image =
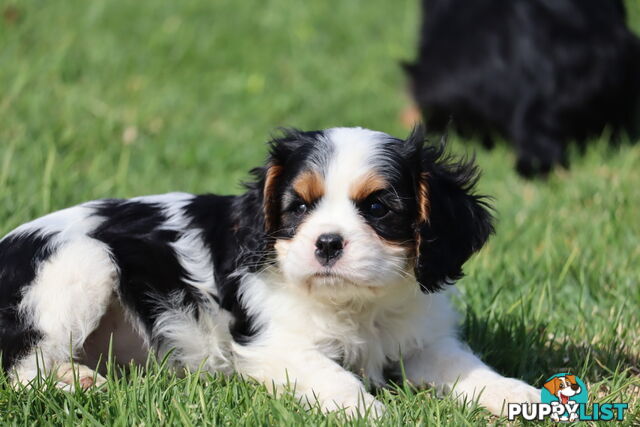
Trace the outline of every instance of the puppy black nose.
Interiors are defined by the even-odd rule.
[[[577,384],[572,384],[571,387],[574,391],[576,391],[580,389],[580,386]]]
[[[315,256],[322,266],[330,266],[341,256],[343,248],[343,238],[339,234],[327,233],[319,236],[315,244],[316,245]]]

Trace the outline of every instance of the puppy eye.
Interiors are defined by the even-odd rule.
[[[367,203],[365,213],[370,216],[376,218],[381,218],[385,216],[390,210],[381,202],[376,200],[371,202]]]
[[[292,211],[297,215],[302,215],[306,213],[308,209],[308,208],[307,204],[303,203],[299,203],[295,205],[294,205]]]

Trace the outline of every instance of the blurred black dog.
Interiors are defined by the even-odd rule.
[[[495,133],[513,142],[517,151],[517,170],[524,176],[547,173],[558,163],[566,165],[566,144],[574,139],[582,144],[586,138],[598,135],[609,125],[615,138],[621,132],[628,132],[633,137],[639,133],[640,109],[640,41],[626,26],[626,10],[621,0],[423,0],[423,20],[417,62],[404,65],[410,77],[413,95],[424,116],[430,130],[441,131],[451,119],[455,128],[464,136],[472,133],[483,137],[485,145],[492,146]]]

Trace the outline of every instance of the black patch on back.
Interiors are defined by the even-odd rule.
[[[254,243],[263,239],[263,232],[264,222],[259,218],[255,218],[256,212],[252,209],[247,209],[246,202],[242,203],[239,197],[231,196],[205,195],[198,195],[185,208],[185,212],[192,220],[191,226],[202,229],[205,243],[210,251],[212,258],[212,265],[216,285],[218,289],[220,306],[233,314],[234,318],[230,331],[235,341],[246,344],[256,332],[251,318],[240,304],[238,296],[238,290],[241,278],[233,275],[239,267],[258,265],[259,261],[254,259],[254,255],[258,251],[249,249],[256,247]],[[261,212],[261,199],[257,213]]]
[[[42,235],[35,232],[8,236],[0,242],[0,351],[2,355],[2,369],[6,371],[21,357],[27,354],[36,342],[42,338],[41,334],[31,326],[18,313],[17,309],[20,302],[25,288],[31,284],[36,275],[37,267],[51,255],[52,251],[48,244],[55,234]]]
[[[109,245],[113,257],[119,268],[119,288],[122,301],[136,312],[150,335],[156,318],[165,308],[164,304],[170,301],[175,304],[194,307],[197,317],[199,303],[204,302],[196,290],[184,281],[192,279],[179,261],[171,244],[180,237],[181,232],[161,228],[167,219],[161,205],[136,201],[111,199],[102,201],[95,208],[95,215],[106,218],[90,236]],[[183,296],[179,302],[170,299],[178,295]]]

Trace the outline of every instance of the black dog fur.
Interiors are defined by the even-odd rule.
[[[586,139],[600,135],[608,125],[615,140],[621,132],[626,132],[633,138],[640,133],[640,40],[626,26],[626,10],[621,0],[423,0],[423,14],[417,61],[404,65],[410,79],[412,93],[431,131],[442,131],[450,121],[461,135],[478,134],[490,148],[496,135],[513,142],[517,155],[517,170],[524,176],[548,173],[556,164],[567,165],[566,147],[569,142],[578,141],[581,147]]]

